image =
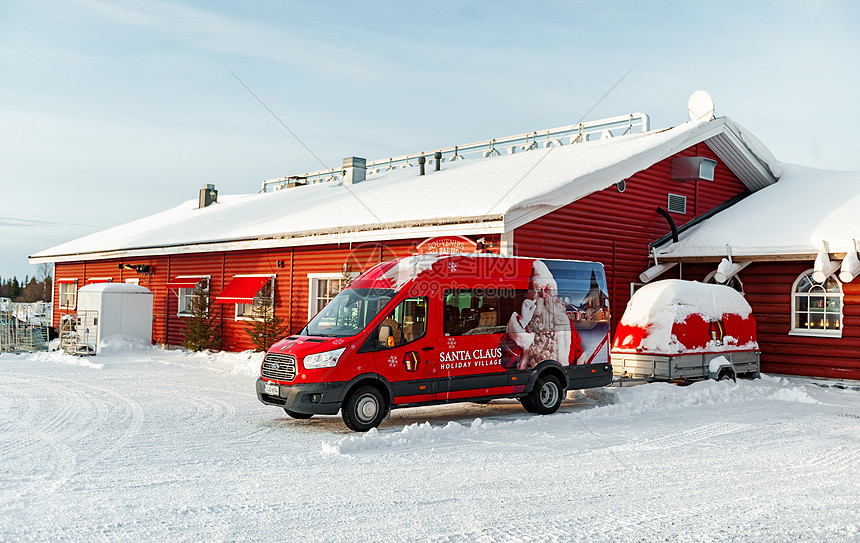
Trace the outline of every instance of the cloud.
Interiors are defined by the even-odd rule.
[[[0,217],[0,227],[21,228],[27,228],[51,226],[66,226],[89,227],[94,227],[94,225],[88,225],[72,223],[58,222],[28,219],[22,219],[11,217]]]
[[[342,76],[347,75],[367,75],[369,69],[386,70],[380,57],[359,53],[351,48],[334,45],[329,41],[297,35],[267,24],[240,20],[197,8],[153,0],[127,0],[123,1],[79,0],[79,4],[110,23],[132,26],[154,32],[159,32],[186,43],[189,47],[205,51],[285,62],[306,69]]]

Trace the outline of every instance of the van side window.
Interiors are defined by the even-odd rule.
[[[486,289],[462,290],[445,290],[444,305],[443,329],[445,336],[491,334],[504,333],[510,315],[521,308],[527,294],[527,290],[501,289],[490,288]]]
[[[403,300],[382,322],[370,339],[376,341],[376,350],[382,350],[401,346],[421,338],[427,333],[427,317],[428,297],[416,297]]]

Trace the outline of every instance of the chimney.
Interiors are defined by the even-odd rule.
[[[437,150],[434,154],[435,164],[435,171],[440,171],[441,167],[442,152]]]
[[[344,172],[343,181],[343,185],[349,185],[363,181],[366,179],[366,159],[357,157],[348,157],[343,159],[343,168]]]
[[[218,193],[213,184],[207,184],[204,188],[199,190],[199,208],[203,208],[208,206],[213,203],[217,202],[217,197]]]
[[[425,175],[425,168],[426,158],[424,155],[420,155],[418,159],[419,169],[419,176],[421,176]]]

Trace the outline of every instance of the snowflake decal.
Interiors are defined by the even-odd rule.
[[[333,345],[338,346],[336,345],[341,345],[343,342],[343,340],[341,339],[337,339],[333,341]]]
[[[388,360],[388,362],[389,366],[393,368],[397,366],[397,360],[395,356],[391,356]]]
[[[456,348],[456,340],[453,338],[449,338],[448,341],[448,348],[452,350]]]
[[[454,262],[449,262],[448,264],[448,268],[449,272],[455,272],[457,268],[457,264]]]

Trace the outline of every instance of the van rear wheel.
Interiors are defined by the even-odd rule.
[[[385,417],[387,410],[386,402],[379,389],[371,385],[365,385],[357,388],[349,393],[342,405],[342,417],[347,427],[354,431],[365,432],[378,426]]]
[[[529,412],[543,415],[548,414],[552,414],[558,410],[563,400],[563,390],[560,381],[552,375],[548,375],[543,377],[539,377],[534,387],[530,393],[522,399],[523,407]]]

